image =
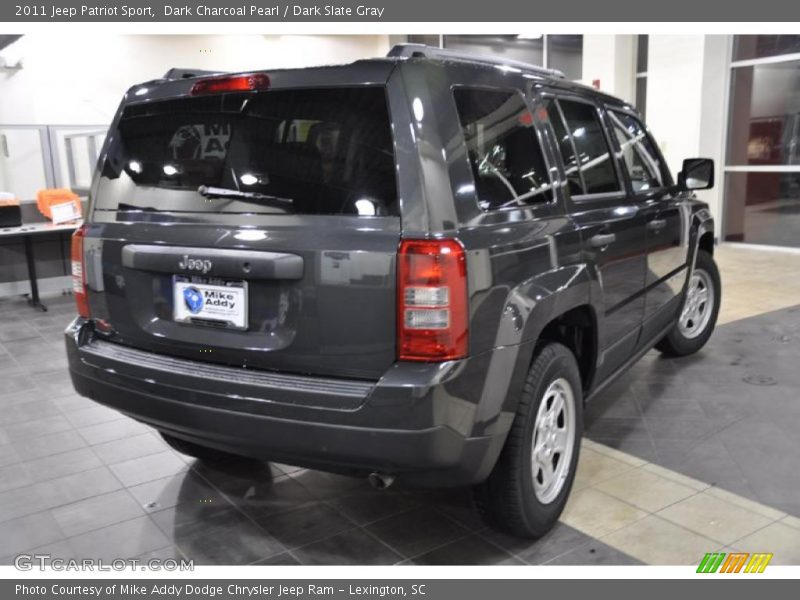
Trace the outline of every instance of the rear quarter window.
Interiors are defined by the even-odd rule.
[[[474,178],[477,198],[482,209],[489,210],[547,202],[552,199],[552,185],[542,150],[533,125],[533,118],[520,93],[515,91],[503,91],[469,88],[455,88],[453,94],[467,150],[467,155]]]

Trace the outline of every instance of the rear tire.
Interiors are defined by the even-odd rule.
[[[500,457],[488,479],[474,489],[474,498],[479,512],[490,525],[512,535],[534,539],[540,538],[553,527],[564,508],[575,476],[583,427],[583,403],[581,379],[576,359],[567,347],[557,343],[549,343],[537,352],[526,380],[515,418]]]
[[[665,337],[654,346],[665,355],[677,357],[690,355],[700,350],[707,342],[714,330],[720,306],[721,294],[721,285],[719,272],[711,254],[699,248],[693,274],[688,284],[681,310],[673,327]]]
[[[164,441],[172,448],[180,453],[197,459],[203,462],[214,463],[235,460],[241,460],[242,457],[216,449],[196,444],[170,435],[162,432],[159,432]]]

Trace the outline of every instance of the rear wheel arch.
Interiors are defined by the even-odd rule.
[[[590,304],[581,304],[573,307],[554,317],[544,325],[537,339],[531,360],[531,365],[539,350],[547,344],[553,342],[559,343],[568,348],[574,355],[578,365],[585,398],[592,386],[595,373],[598,349],[598,324],[596,312]]]
[[[526,376],[525,382],[508,436],[488,478],[474,488],[474,499],[479,513],[492,525],[511,535],[535,539],[542,537],[554,526],[566,503],[575,476],[582,434],[582,396],[579,369],[572,352],[560,343],[546,342],[538,350]]]
[[[501,328],[506,334],[495,339],[495,346],[516,346],[519,350],[513,365],[509,369],[509,385],[502,398],[502,411],[507,413],[516,411],[525,380],[534,362],[544,346],[549,342],[561,343],[575,356],[578,363],[584,397],[593,384],[599,344],[600,318],[590,300],[598,283],[592,276],[592,271],[588,264],[577,264],[566,268],[541,274],[527,285],[515,288],[515,293],[526,301],[520,303],[523,309],[508,310],[516,301],[506,303],[501,319],[508,319],[507,326]]]

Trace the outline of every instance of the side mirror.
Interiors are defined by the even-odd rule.
[[[683,191],[709,189],[714,186],[714,163],[712,159],[700,158],[684,159],[681,172],[678,175],[678,185]]]

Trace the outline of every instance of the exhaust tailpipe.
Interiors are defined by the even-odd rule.
[[[384,490],[390,487],[394,481],[394,476],[382,474],[375,472],[369,474],[368,479],[369,483],[375,488],[380,490]]]

